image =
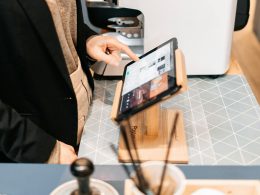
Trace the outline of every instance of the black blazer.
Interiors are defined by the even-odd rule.
[[[77,132],[77,104],[75,95],[63,55],[56,32],[52,18],[45,0],[1,0],[0,3],[0,162],[14,161],[15,162],[45,162],[47,161],[57,139],[73,146],[76,146]],[[86,39],[94,34],[83,22],[80,0],[77,0],[77,27],[78,31],[77,42],[77,50],[84,70],[87,75],[90,86],[94,88],[93,81],[89,69],[89,63],[86,57]]]

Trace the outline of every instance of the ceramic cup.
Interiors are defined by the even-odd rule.
[[[184,192],[186,184],[186,180],[184,175],[182,171],[177,167],[175,165],[169,164],[168,164],[166,169],[165,176],[164,184],[162,189],[161,192],[162,195],[166,194],[169,195],[173,194],[176,195],[182,195]],[[148,182],[151,189],[153,189],[154,194],[156,194],[158,190],[158,186],[160,185],[163,167],[164,167],[164,162],[160,161],[149,161],[141,164],[142,170],[145,177]],[[136,186],[133,186],[131,190],[132,191],[131,195],[143,195]],[[132,177],[132,178],[136,178],[136,174],[134,173],[133,172]]]

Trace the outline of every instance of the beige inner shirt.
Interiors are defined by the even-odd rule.
[[[91,90],[86,76],[82,69],[78,54],[76,50],[77,38],[77,17],[76,0],[45,0],[48,6],[51,13],[59,40],[65,60],[72,83],[77,100],[78,118],[78,132],[77,141],[79,144],[82,133],[92,96],[92,90]],[[59,163],[58,159],[60,154],[60,145],[58,141],[49,159],[48,163]]]

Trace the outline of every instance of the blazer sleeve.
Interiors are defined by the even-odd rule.
[[[5,104],[0,100],[0,150],[10,159],[16,162],[20,162],[27,163],[27,162],[34,163],[42,163],[47,162],[52,151],[56,143],[56,139],[49,135],[30,120],[26,118],[24,118],[20,115],[13,109]]]
[[[86,48],[86,40],[92,36],[97,35],[97,33],[96,33],[92,30],[84,23],[82,10],[82,6],[80,0],[76,0],[77,8],[77,16],[78,34],[78,45],[80,49],[80,50],[84,50],[84,54],[87,55]]]

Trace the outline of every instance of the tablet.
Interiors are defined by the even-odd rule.
[[[173,38],[148,52],[141,56],[139,61],[133,61],[126,65],[123,76],[123,84],[120,99],[119,105],[118,115],[116,119],[118,121],[125,119],[142,110],[177,92],[181,87],[177,85],[176,80],[175,50],[178,48],[176,38]]]

